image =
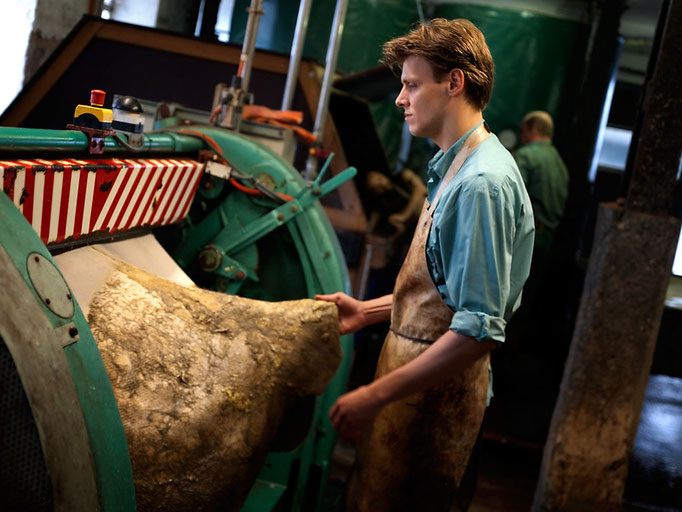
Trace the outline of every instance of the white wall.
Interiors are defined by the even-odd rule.
[[[116,0],[112,15],[113,20],[149,27],[155,27],[159,8],[159,0]]]
[[[4,111],[21,89],[23,81],[25,56],[29,38],[31,32],[35,14],[36,0],[1,0],[2,4],[0,8],[0,48],[2,48],[2,78],[0,82],[0,112]]]

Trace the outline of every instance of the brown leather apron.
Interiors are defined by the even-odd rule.
[[[356,466],[349,485],[347,500],[347,510],[364,512],[429,511],[440,512],[455,510],[455,496],[480,428],[486,406],[489,356],[486,355],[464,371],[438,386],[391,403],[382,409],[365,438],[358,445]],[[449,329],[453,313],[443,301],[431,277],[427,266],[425,248],[432,222],[432,214],[440,195],[476,146],[490,134],[483,125],[472,132],[456,156],[442,181],[432,204],[425,202],[413,240],[395,284],[391,320],[391,328],[384,343],[377,367],[376,379],[413,360]]]

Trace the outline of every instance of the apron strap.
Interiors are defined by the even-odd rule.
[[[465,162],[478,145],[490,135],[490,129],[484,120],[467,138],[462,147],[457,153],[441,182],[432,203],[428,205],[429,214],[432,216],[439,199],[441,195],[448,185],[455,177]]]

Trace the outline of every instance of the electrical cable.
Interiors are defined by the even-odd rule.
[[[286,194],[274,192],[265,186],[252,176],[241,171],[225,157],[219,145],[209,136],[199,131],[187,129],[181,129],[177,130],[166,130],[171,132],[184,134],[200,138],[210,146],[218,155],[222,159],[224,163],[232,168],[232,174],[235,178],[253,183],[254,189],[238,183],[233,177],[228,181],[239,190],[250,195],[259,195],[267,197],[277,202],[284,203],[293,200],[293,197]]]
[[[144,142],[142,147],[136,147],[131,145],[122,138],[118,133],[113,133],[113,137],[119,144],[120,145],[133,152],[141,152],[145,151]]]
[[[208,123],[210,124],[214,124],[215,116],[220,112],[222,105],[218,105],[213,111],[210,115],[209,118]]]

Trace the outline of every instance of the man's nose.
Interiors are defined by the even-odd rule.
[[[406,100],[404,94],[405,90],[404,86],[400,92],[395,101],[395,103],[398,107],[403,108],[404,108],[406,104]]]

